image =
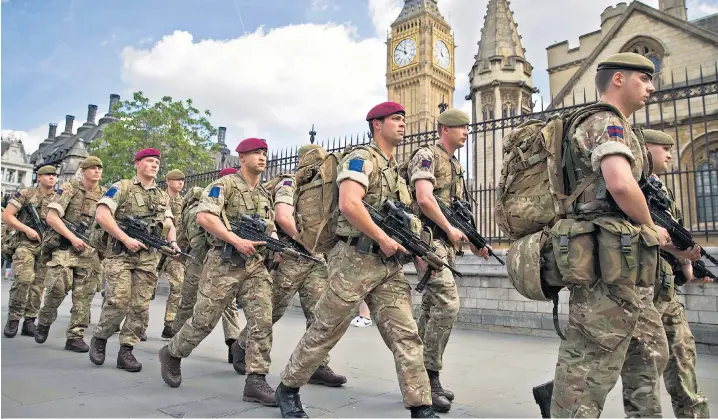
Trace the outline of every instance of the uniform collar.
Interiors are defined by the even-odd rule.
[[[136,185],[139,185],[143,187],[143,189],[148,190],[155,189],[156,187],[156,183],[153,178],[152,184],[148,187],[145,187],[141,182],[137,176],[136,175],[133,179],[133,183]]]
[[[390,158],[386,156],[386,155],[383,151],[378,145],[378,144],[373,138],[370,144],[370,147],[372,147],[378,152],[380,156],[390,163],[394,160],[394,155]]]

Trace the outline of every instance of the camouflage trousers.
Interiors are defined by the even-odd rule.
[[[670,394],[673,410],[676,417],[681,418],[706,418],[710,417],[707,397],[698,389],[695,366],[696,356],[696,345],[686,317],[684,306],[674,297],[669,301],[656,302],[658,310],[662,313],[662,320],[668,342],[669,353],[668,364],[663,373],[666,390]]]
[[[20,244],[12,257],[12,266],[15,278],[10,288],[9,295],[8,316],[9,320],[19,320],[23,318],[37,318],[41,307],[43,291],[47,268],[47,263],[52,255],[40,251],[40,245],[30,246]]]
[[[631,287],[623,285],[608,285],[599,280],[589,286],[571,286],[569,321],[566,330],[566,340],[561,341],[555,374],[551,413],[551,417],[600,417],[607,394],[615,385],[620,374],[624,387],[624,398],[630,399],[630,405],[623,406],[629,416],[660,416],[660,375],[666,365],[668,348],[658,312],[653,304],[653,287]]]
[[[105,299],[103,303],[101,316],[93,334],[95,338],[109,339],[121,323],[120,336],[120,345],[137,346],[149,320],[149,310],[150,300],[157,283],[157,273],[156,268],[160,257],[158,252],[141,251],[135,255],[124,251],[118,254],[111,253],[103,262],[106,283],[105,290]]]
[[[171,327],[176,317],[178,307],[182,294],[182,285],[185,273],[185,267],[183,262],[168,258],[165,263],[163,268],[170,286],[169,294],[167,298],[164,320],[164,326]]]
[[[89,315],[93,297],[96,292],[98,278],[101,278],[101,263],[96,251],[92,249],[86,249],[81,255],[72,250],[57,250],[53,252],[52,260],[48,264],[45,285],[46,290],[42,307],[39,314],[38,325],[49,326],[56,320],[58,309],[68,293],[72,290],[72,304],[70,320],[66,333],[66,339],[82,338],[89,322]]]
[[[175,319],[172,325],[172,331],[176,334],[193,314],[193,310],[196,303],[200,279],[203,267],[202,262],[206,254],[206,250],[199,255],[194,255],[197,262],[190,263],[186,267],[182,287],[182,291]],[[238,310],[236,304],[236,299],[232,299],[228,307],[223,311],[221,316],[225,342],[231,339],[237,339],[240,333]]]
[[[427,370],[440,371],[442,367],[442,358],[452,330],[457,318],[460,307],[460,299],[456,282],[450,270],[444,269],[427,283],[427,290],[423,296],[419,311],[417,324],[420,336],[424,344],[424,363]],[[441,240],[435,240],[431,243],[436,249],[436,254],[451,266],[455,266],[456,251]],[[423,275],[423,272],[419,272],[418,267],[415,262],[419,276]]]
[[[291,302],[295,294],[299,293],[300,303],[305,316],[307,329],[315,320],[314,309],[317,302],[326,288],[328,275],[328,269],[325,262],[321,263],[299,259],[288,259],[281,263],[277,269],[273,271],[272,318],[272,325],[280,320]],[[246,328],[241,330],[239,341],[241,346],[245,347]],[[321,365],[327,365],[330,359],[328,354]]]
[[[403,273],[403,266],[392,260],[386,261],[376,255],[357,254],[355,248],[340,240],[329,254],[329,282],[327,288],[318,301],[314,311],[316,317],[296,347],[281,375],[282,381],[288,387],[300,387],[306,384],[313,373],[346,332],[362,300],[366,301],[379,331],[386,345],[393,352],[398,380],[406,407],[432,404],[430,384],[423,360],[423,345],[412,315],[411,289]]]
[[[235,298],[239,297],[247,320],[246,363],[247,374],[267,374],[269,370],[272,339],[271,306],[272,280],[261,259],[256,257],[250,258],[244,267],[222,260],[220,250],[210,249],[206,256],[197,294],[197,299],[192,316],[169,342],[168,347],[170,353],[176,357],[188,357],[191,353],[212,331],[224,312]]]

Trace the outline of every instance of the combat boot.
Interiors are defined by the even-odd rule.
[[[308,418],[308,416],[303,409],[299,394],[299,388],[285,386],[283,383],[280,383],[275,392],[275,399],[279,407],[282,418]]]
[[[440,382],[439,377],[439,372],[437,371],[427,369],[427,373],[429,377],[432,388],[432,392],[436,391],[437,393],[442,394],[450,401],[454,401],[454,394],[451,390],[444,389]]]
[[[231,346],[233,361],[233,367],[237,373],[242,375],[246,374],[245,354],[245,350],[239,346],[238,341],[235,341]]]
[[[91,361],[92,362],[97,365],[103,365],[105,360],[106,344],[108,340],[95,337],[94,336],[91,340],[89,356]]]
[[[165,326],[163,329],[161,336],[161,338],[166,339],[171,339],[174,335],[174,333],[171,326]]]
[[[8,320],[5,326],[4,331],[4,335],[7,337],[12,338],[16,336],[18,329],[19,324],[19,320]]]
[[[272,407],[277,407],[278,403],[275,399],[275,391],[271,389],[271,388],[266,381],[265,376],[260,374],[249,374],[246,380],[243,395],[243,401],[252,402],[257,402],[265,406]]]
[[[435,413],[431,406],[425,406],[414,406],[410,407],[411,413],[411,418],[440,418]],[[445,396],[440,396],[443,397]]]
[[[228,348],[228,363],[233,363],[233,358],[232,347],[236,339],[227,339],[225,342]]]
[[[426,370],[429,376],[431,388],[432,402],[432,406],[433,410],[443,413],[448,412],[451,407],[451,402],[444,396],[444,392],[439,381],[438,376],[438,372],[430,370]]]
[[[82,338],[77,338],[67,339],[64,349],[80,353],[84,353],[89,351],[89,347]],[[37,333],[36,336],[37,338]]]
[[[28,318],[26,317],[23,322],[22,328],[21,331],[21,335],[26,336],[32,336],[34,337],[36,329],[35,320],[37,318]]]
[[[532,392],[536,403],[539,406],[542,418],[550,418],[551,403],[552,399],[553,387],[553,380],[543,384],[532,388]]]
[[[124,369],[129,372],[139,372],[142,368],[142,364],[139,362],[137,360],[132,353],[133,347],[128,345],[122,345],[118,353],[117,362],[117,369]]]
[[[175,388],[180,386],[182,380],[181,373],[181,358],[172,356],[169,351],[168,346],[163,346],[159,352],[159,358],[161,366],[161,376],[165,383],[171,387]]]
[[[331,387],[337,387],[342,385],[346,383],[347,381],[346,377],[341,375],[336,374],[329,366],[319,366],[310,378],[308,382],[311,384],[316,384],[323,385]]]
[[[44,343],[47,339],[49,334],[50,325],[38,325],[36,328],[34,339],[35,339],[36,343],[40,344]]]

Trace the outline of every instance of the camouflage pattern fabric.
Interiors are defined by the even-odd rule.
[[[182,294],[182,283],[184,279],[185,271],[185,265],[181,261],[168,258],[165,263],[163,269],[166,275],[170,288],[167,299],[164,320],[164,326],[171,327],[176,317],[178,307]]]

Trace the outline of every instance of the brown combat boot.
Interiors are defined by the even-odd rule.
[[[90,347],[87,345],[83,339],[84,338],[75,338],[67,339],[64,349],[80,353],[84,353],[89,351]]]
[[[142,368],[142,364],[139,362],[137,360],[132,353],[133,347],[128,345],[122,345],[118,352],[117,363],[117,369],[124,369],[129,372],[139,372]]]
[[[256,402],[269,407],[278,407],[278,404],[275,398],[275,392],[267,383],[264,375],[258,374],[249,374],[246,380],[243,395],[243,401],[252,402]]]
[[[437,389],[440,389],[439,393],[443,393],[444,396],[450,401],[454,401],[454,394],[451,390],[444,389],[440,382],[439,377],[439,373],[440,372],[426,369],[429,376],[432,387],[432,390],[436,385]]]
[[[180,386],[182,378],[181,375],[181,358],[175,357],[171,355],[168,349],[168,346],[164,345],[159,352],[159,358],[161,366],[161,376],[165,383],[171,387],[175,388]]]
[[[8,320],[5,326],[4,331],[4,335],[7,337],[12,338],[16,336],[18,329],[19,324],[19,320]]]
[[[34,322],[35,322],[36,318],[28,318],[26,317],[23,322],[22,328],[21,331],[21,335],[26,336],[30,336],[34,337],[36,329],[36,326]]]
[[[431,388],[432,402],[432,406],[433,410],[441,413],[445,413],[449,411],[451,407],[451,402],[444,396],[444,392],[438,379],[438,372],[429,370],[426,370],[429,376]]]
[[[238,341],[235,341],[231,346],[233,361],[233,367],[237,373],[242,375],[246,374],[245,354],[245,350],[239,346]]]
[[[40,344],[44,343],[47,339],[49,334],[50,325],[37,325],[34,337],[36,343]]]
[[[91,361],[96,365],[103,365],[105,360],[106,344],[108,340],[95,337],[94,336],[91,340],[89,355]]]
[[[310,378],[308,382],[311,384],[316,384],[323,385],[331,387],[337,387],[342,385],[346,383],[347,381],[346,377],[335,373],[329,366],[319,366]]]

